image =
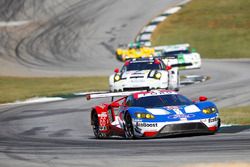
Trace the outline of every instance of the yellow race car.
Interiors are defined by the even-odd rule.
[[[121,61],[125,61],[129,59],[139,58],[152,57],[155,52],[154,48],[152,48],[141,46],[141,44],[139,43],[130,43],[127,47],[119,48],[116,51],[116,55],[117,59]]]

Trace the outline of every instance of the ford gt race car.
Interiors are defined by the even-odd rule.
[[[105,97],[115,97],[122,96],[122,97],[110,103],[106,103],[98,105],[92,108],[91,115],[91,123],[95,137],[98,138],[105,138],[113,136],[117,136],[124,137],[128,139],[139,138],[144,138],[161,137],[179,134],[213,134],[217,132],[220,127],[220,120],[218,110],[215,104],[207,100],[207,98],[203,96],[199,97],[199,101],[194,102],[184,96],[173,91],[165,90],[151,90],[153,91],[131,92],[121,92],[101,94],[91,94],[87,96],[88,101],[90,99]]]
[[[154,58],[143,58],[141,59],[135,59],[127,60],[121,70],[119,72],[119,69],[115,69],[115,74],[113,74],[109,77],[109,81],[110,91],[113,92],[121,91],[138,90],[164,89],[178,90],[179,88],[179,74],[177,68],[172,68],[172,66],[165,66],[165,64],[160,60],[162,59]]]

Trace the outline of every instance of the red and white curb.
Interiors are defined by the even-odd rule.
[[[187,0],[177,6],[166,10],[161,14],[152,20],[151,19],[150,23],[143,27],[141,31],[137,36],[135,40],[135,42],[137,42],[141,43],[146,46],[151,46],[151,38],[152,34],[159,24],[160,23],[167,19],[169,16],[177,12],[181,9],[183,5],[189,2],[191,0]]]

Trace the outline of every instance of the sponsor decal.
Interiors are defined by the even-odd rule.
[[[98,117],[107,117],[107,113],[105,112],[100,113],[102,114],[98,114]]]
[[[130,81],[134,83],[135,82],[144,82],[144,79],[131,79]]]
[[[218,118],[216,117],[212,118],[209,118],[208,121],[210,123],[218,121]]]
[[[99,121],[100,121],[100,126],[105,126],[107,122],[106,117],[101,117]]]
[[[163,107],[169,110],[179,109],[181,107],[177,106],[165,106],[167,107]]]
[[[158,124],[156,123],[148,123],[142,122],[138,122],[137,121],[136,126],[141,127],[158,127]]]
[[[156,92],[142,93],[138,94],[138,98],[152,96],[165,95],[174,94],[178,94],[175,92],[167,92],[169,91],[165,92],[166,91],[162,92],[159,91],[159,92],[154,91]]]
[[[141,119],[134,119],[135,122],[141,122],[143,120]]]
[[[195,115],[193,114],[179,114],[175,115],[172,115],[167,118],[171,119],[175,119],[180,118],[180,119],[184,118],[188,118],[195,117]]]
[[[106,112],[102,112],[101,114],[98,114],[99,119],[100,123],[100,126],[105,126],[108,122],[107,118],[108,116]]]

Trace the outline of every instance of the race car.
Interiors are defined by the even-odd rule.
[[[180,79],[179,74],[176,68],[172,68],[171,66],[165,66],[161,59],[157,58],[143,58],[139,59],[135,59],[127,60],[124,64],[124,66],[120,69],[122,70],[116,69],[114,70],[115,74],[113,74],[109,77],[109,81],[110,91],[113,92],[123,91],[138,90],[164,89],[179,90],[179,77]]]
[[[111,103],[104,103],[93,107],[91,111],[91,123],[95,137],[98,138],[106,138],[114,136],[124,137],[128,139],[139,138],[146,138],[163,137],[171,135],[184,134],[204,134],[213,134],[217,132],[221,123],[218,110],[214,102],[206,101],[208,99],[204,96],[199,97],[199,101],[193,101],[184,96],[173,91],[165,90],[150,90],[152,91],[130,92],[122,92],[98,94],[91,94],[87,96],[87,99],[110,97],[113,99]],[[118,97],[122,96],[115,100],[114,97]]]
[[[190,49],[190,45],[188,44],[164,45],[166,46],[164,46],[146,47],[139,43],[131,43],[127,46],[129,47],[117,48],[116,53],[117,59],[121,61],[125,61],[129,59],[138,58],[158,57],[162,57],[161,58],[165,64],[165,65],[180,64],[185,64],[189,63],[192,65],[178,67],[178,70],[195,69],[197,69],[201,67],[201,59],[200,54],[195,51],[195,49]]]
[[[137,58],[141,58],[152,57],[152,56],[154,53],[154,49],[152,48],[147,47],[143,46],[139,43],[131,43],[126,47],[121,47],[116,50],[116,55],[117,59],[121,61],[125,61],[129,59]]]
[[[166,65],[190,63],[192,65],[179,67],[179,70],[196,69],[200,68],[201,66],[201,59],[200,54],[195,51],[195,49],[190,49],[190,45],[188,44],[178,44],[176,45],[170,45],[154,47],[155,53],[154,55],[158,57],[161,57],[163,61]]]

